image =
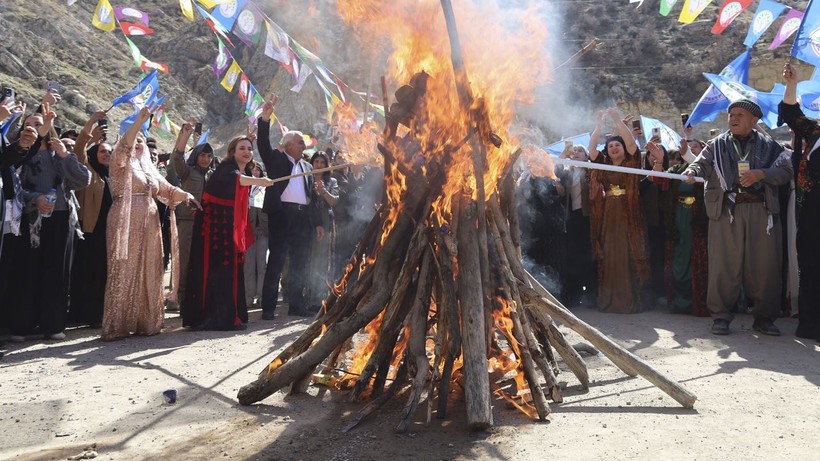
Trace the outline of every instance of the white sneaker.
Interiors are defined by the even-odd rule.
[[[55,340],[64,340],[66,337],[65,333],[62,332],[54,334],[48,335],[46,335],[47,340],[48,339]]]

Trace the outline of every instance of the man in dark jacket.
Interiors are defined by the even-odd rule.
[[[273,319],[279,292],[279,284],[286,257],[290,260],[288,283],[286,287],[289,306],[288,315],[311,316],[305,306],[306,272],[311,239],[314,232],[319,239],[324,233],[320,218],[311,212],[317,207],[309,207],[313,182],[312,174],[280,182],[266,189],[263,210],[269,217],[269,239],[270,249],[264,282],[262,299],[263,319]],[[288,132],[283,138],[279,149],[273,149],[270,143],[270,120],[276,100],[275,96],[266,102],[259,120],[258,144],[259,152],[270,178],[275,179],[312,170],[312,166],[301,157],[305,148],[305,142],[301,132],[295,131]]]

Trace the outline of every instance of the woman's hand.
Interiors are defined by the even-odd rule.
[[[60,139],[51,139],[49,142],[49,148],[60,158],[67,158],[68,152],[65,146]]]
[[[784,66],[783,73],[783,77],[787,84],[791,83],[796,84],[798,80],[798,75],[797,71],[791,64],[787,62]]]
[[[12,102],[0,105],[0,122],[2,122],[9,118],[12,114],[21,113],[24,109],[24,105],[18,102]]]
[[[48,102],[44,102],[42,106],[44,123],[38,130],[40,136],[44,137],[49,134],[53,127],[53,123],[56,117],[56,112],[50,109],[50,105]]]
[[[25,149],[29,149],[37,141],[38,137],[38,133],[36,129],[32,126],[24,127],[20,134],[18,142],[18,147]]]
[[[200,203],[194,198],[192,194],[188,193],[186,198],[186,202],[185,202],[190,208],[195,209],[202,211],[203,209]]]

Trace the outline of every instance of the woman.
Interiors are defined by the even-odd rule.
[[[648,176],[639,181],[639,193],[643,209],[644,219],[647,229],[648,255],[650,263],[650,281],[647,301],[654,301],[665,302],[664,267],[665,243],[666,237],[663,207],[666,201],[666,193]],[[648,151],[644,162],[644,169],[649,170],[660,168],[659,172],[669,168],[669,156],[665,147],[659,144],[659,137],[655,137],[646,145],[660,148],[653,153]]]
[[[107,223],[108,275],[102,326],[102,340],[107,341],[125,337],[132,333],[147,336],[159,334],[163,326],[163,253],[160,223],[155,198],[172,208],[181,203],[197,204],[192,195],[172,185],[158,173],[152,162],[140,128],[150,117],[153,107],[144,107],[139,112],[135,121],[114,148],[109,167],[109,185],[113,199]],[[176,232],[172,226],[172,242],[175,242]]]
[[[104,127],[96,126],[97,121],[106,118],[106,112],[94,112],[78,135],[75,145],[75,152],[78,158],[91,172],[91,181],[88,187],[78,191],[76,195],[80,206],[79,218],[83,239],[78,240],[73,263],[70,296],[70,313],[74,320],[96,328],[101,325],[103,314],[107,273],[106,227],[108,214],[113,201],[109,183],[109,168],[112,148],[110,144],[103,142],[105,135]],[[91,142],[98,143],[86,150],[86,146]]]
[[[336,179],[328,172],[314,174],[314,187],[309,205],[317,209],[312,212],[321,218],[321,225],[325,231],[324,235],[317,235],[317,239],[312,242],[308,268],[308,284],[307,305],[309,311],[319,311],[328,293],[336,234],[333,207],[339,199],[339,188]],[[314,170],[329,167],[329,157],[325,152],[319,151],[312,156],[310,162]]]
[[[195,220],[185,297],[182,307],[183,326],[204,330],[245,330],[248,319],[248,312],[245,296],[243,261],[245,253],[254,238],[248,218],[250,186],[268,187],[274,183],[268,178],[256,178],[252,176],[253,154],[252,140],[247,137],[236,137],[229,143],[225,160],[218,165],[206,183],[203,195],[203,213],[198,213]]]
[[[783,100],[779,107],[779,115],[795,133],[795,143],[793,157],[796,193],[795,213],[797,221],[797,230],[796,243],[799,272],[799,284],[798,307],[799,323],[795,334],[799,338],[820,340],[820,241],[817,236],[817,231],[820,227],[820,154],[817,146],[820,139],[820,126],[817,122],[806,117],[801,111],[797,101],[796,88],[798,79],[797,72],[790,64],[786,64],[783,73],[786,83],[786,89]]]
[[[590,186],[591,210],[591,235],[594,253],[598,262],[599,287],[598,306],[601,311],[616,313],[636,313],[642,310],[643,292],[650,275],[646,252],[646,231],[638,188],[639,176],[625,173],[602,171],[594,171]],[[589,149],[591,162],[640,168],[639,151],[630,131],[620,118],[616,108],[607,111],[615,126],[615,135],[608,138],[603,153],[596,150],[603,124],[604,113],[599,111],[596,127],[591,135]]]
[[[249,205],[249,221],[253,231],[253,242],[248,249],[245,256],[244,269],[246,305],[249,309],[256,303],[261,303],[267,260],[267,256],[269,240],[268,214],[262,210],[265,194],[265,187],[259,186],[251,186]],[[252,169],[252,176],[256,178],[266,177],[261,164],[254,162]]]
[[[682,181],[653,177],[653,181],[664,193],[663,208],[665,229],[667,238],[665,248],[665,271],[667,298],[672,312],[681,313],[690,313],[697,316],[711,316],[706,304],[706,297],[708,281],[708,254],[707,250],[708,232],[708,219],[704,208],[702,184],[689,184]],[[684,140],[681,144],[683,151],[671,150],[669,154],[671,167],[666,171],[680,175],[688,165],[682,161],[682,155],[686,155],[689,146]],[[657,160],[663,155],[659,146],[653,143],[648,143],[649,158]],[[655,162],[652,170],[663,171],[660,162]]]

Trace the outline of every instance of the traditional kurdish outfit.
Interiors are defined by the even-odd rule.
[[[704,197],[707,215],[710,219],[708,232],[709,262],[707,305],[714,318],[728,321],[733,319],[731,311],[738,299],[741,287],[752,300],[755,319],[775,320],[781,312],[782,259],[781,228],[779,218],[780,209],[777,186],[788,183],[792,176],[789,152],[764,133],[754,130],[744,139],[737,138],[728,131],[711,140],[695,161],[687,169],[706,179]],[[739,185],[739,169],[762,170],[766,177],[748,189]]]
[[[309,310],[315,310],[321,308],[322,302],[326,299],[329,292],[329,287],[332,282],[331,271],[336,238],[336,231],[333,207],[328,204],[322,196],[313,191],[310,206],[318,208],[315,213],[321,217],[321,224],[325,230],[325,234],[322,240],[312,239],[308,266],[306,302]],[[339,197],[339,188],[336,179],[327,175],[324,185],[325,191],[335,197]]]
[[[820,226],[820,156],[817,152],[820,147],[820,127],[817,122],[809,119],[803,114],[798,105],[791,105],[780,102],[779,115],[795,133],[795,148],[792,161],[793,168],[797,171],[796,190],[796,200],[797,234],[796,241],[799,272],[799,294],[798,301],[799,321],[796,336],[803,338],[820,340],[820,241],[816,234]]]
[[[681,313],[690,313],[697,316],[710,316],[706,305],[706,296],[708,284],[708,262],[707,239],[708,225],[703,198],[703,186],[696,184],[689,184],[664,178],[653,178],[654,182],[662,189],[668,192],[663,206],[667,238],[665,248],[665,284],[669,306],[673,311]],[[668,172],[678,174],[686,169],[686,163],[669,168]]]
[[[253,230],[248,219],[248,212],[250,187],[239,185],[239,167],[235,159],[227,159],[219,164],[206,183],[202,201],[203,211],[196,214],[185,297],[182,307],[183,326],[211,330],[227,330],[240,329],[242,324],[248,322],[248,310],[246,306],[243,263],[245,252],[253,241]],[[245,174],[250,176],[250,169],[246,168]]]
[[[187,194],[169,183],[157,171],[151,163],[147,149],[136,159],[135,147],[119,142],[113,151],[110,166],[109,186],[114,200],[109,212],[107,226],[108,272],[102,328],[102,340],[110,340],[126,337],[132,332],[138,335],[152,335],[160,333],[164,323],[163,270],[163,250],[160,223],[155,198],[172,208],[186,199]],[[175,263],[178,257],[175,218],[172,212],[172,250]]]
[[[643,310],[643,301],[645,288],[650,278],[650,272],[646,246],[646,231],[638,187],[640,176],[624,173],[601,171],[593,171],[590,188],[591,208],[591,237],[594,254],[598,263],[599,287],[598,306],[601,311],[615,313],[636,313]],[[640,154],[636,152],[625,156],[623,167],[640,168]],[[599,154],[593,163],[612,164],[611,160],[604,154]]]

